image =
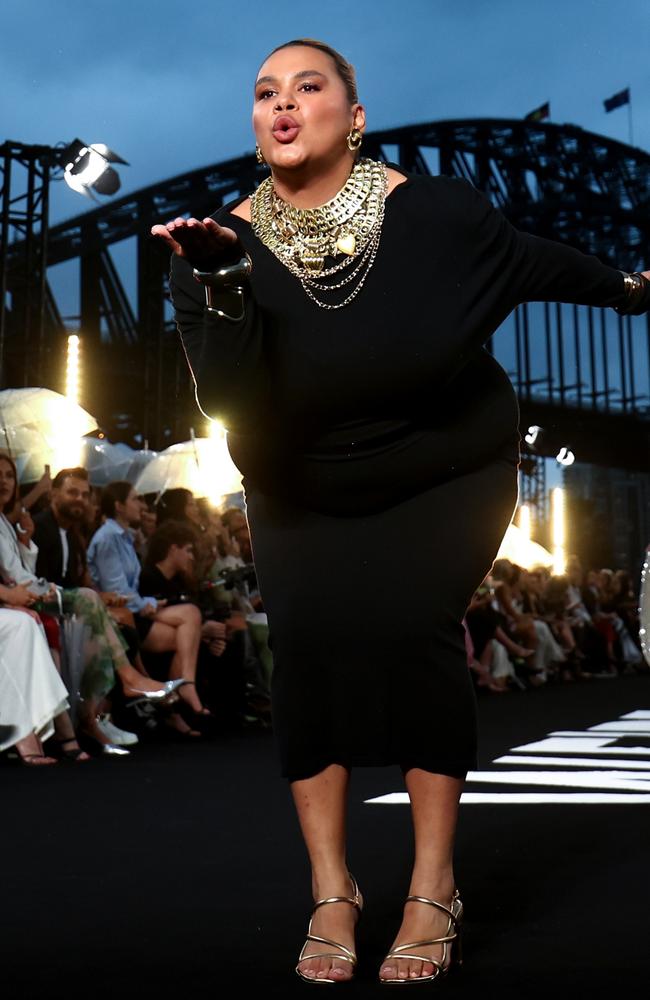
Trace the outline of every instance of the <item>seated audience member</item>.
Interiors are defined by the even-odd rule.
[[[153,593],[156,599],[165,600],[168,606],[183,603],[199,604],[197,584],[194,574],[196,532],[183,522],[165,521],[151,538],[148,555],[140,574],[140,590],[144,593]],[[219,656],[224,652],[226,628],[223,623],[210,620],[202,622],[202,639],[207,642],[213,655]]]
[[[475,663],[470,660],[469,666],[477,676],[477,686],[486,687],[490,690],[505,689],[511,684],[519,688],[526,686],[519,680],[514,665],[515,661],[525,669],[526,663],[534,654],[534,650],[525,647],[513,640],[506,630],[506,618],[495,599],[492,579],[488,578],[476,591],[466,612],[465,623],[470,635]],[[536,687],[536,678],[534,673],[528,677],[529,684]]]
[[[565,681],[571,681],[575,679],[590,679],[590,675],[583,670],[584,655],[578,648],[572,631],[564,616],[565,601],[558,602],[557,595],[561,593],[565,596],[567,583],[565,578],[551,577],[547,579],[543,571],[540,568],[522,573],[520,584],[522,596],[522,610],[526,613],[532,614],[535,618],[546,623],[565,655],[565,661],[561,664],[560,678]]]
[[[24,584],[43,601],[51,601],[54,616],[61,612],[77,616],[87,626],[82,650],[83,666],[80,693],[82,701],[83,722],[82,727],[91,738],[104,746],[110,743],[96,726],[96,718],[99,704],[115,686],[117,676],[127,697],[163,702],[173,692],[171,687],[141,676],[130,664],[125,653],[125,645],[109,616],[99,595],[93,589],[81,587],[57,589],[52,581],[38,577],[34,572],[38,556],[38,550],[32,539],[34,525],[28,513],[22,512],[17,523],[20,533],[15,531],[4,512],[15,509],[17,494],[17,477],[14,462],[7,456],[0,456],[0,577],[6,585]],[[52,656],[58,657],[58,644],[52,639]]]
[[[608,617],[613,629],[615,637],[613,652],[618,669],[624,673],[634,673],[636,665],[641,662],[642,657],[640,648],[636,645],[621,613],[625,611],[623,599],[621,595],[621,578],[610,569],[601,569],[599,574],[600,604],[601,612]]]
[[[199,609],[192,604],[181,604],[167,607],[164,599],[159,601],[150,595],[141,595],[139,589],[141,568],[134,546],[131,531],[140,523],[141,507],[136,490],[129,482],[117,481],[105,487],[102,497],[102,511],[106,519],[91,541],[88,551],[88,562],[91,575],[98,589],[117,593],[126,598],[126,606],[133,614],[140,637],[141,649],[153,653],[173,652],[169,677],[185,680],[185,684],[179,691],[180,696],[197,715],[210,716],[210,711],[202,705],[195,686],[198,653],[201,637],[201,617]]]
[[[532,614],[524,613],[524,595],[521,588],[520,582],[525,573],[520,567],[505,560],[497,560],[492,571],[495,581],[495,596],[506,617],[510,628],[518,637],[525,638],[526,644],[535,650],[530,666],[537,676],[538,681],[544,683],[549,677],[557,674],[559,666],[567,660],[565,654],[557,642],[547,622]]]
[[[625,632],[621,644],[623,659],[630,663],[637,672],[647,672],[647,667],[642,653],[639,632],[641,627],[639,612],[640,594],[635,590],[631,573],[625,570],[616,570],[614,577],[614,586],[613,607],[623,624]],[[634,645],[638,655],[631,650],[627,639]],[[630,650],[630,655],[626,656],[625,648]]]
[[[149,542],[157,527],[157,513],[154,506],[149,504],[143,495],[138,497],[141,506],[140,527],[134,531],[134,545],[139,558],[142,564],[145,559]]]
[[[245,513],[238,507],[232,506],[225,509],[221,516],[224,534],[223,539],[227,546],[229,541],[238,552],[243,566],[250,566],[253,570],[252,580],[248,573],[242,578],[242,582],[234,587],[234,599],[233,608],[239,609],[243,619],[247,622],[246,640],[247,656],[247,670],[250,688],[254,695],[254,704],[259,704],[265,712],[265,705],[270,697],[271,678],[273,669],[273,657],[268,643],[269,633],[261,595],[255,575],[252,547],[248,523]]]
[[[36,567],[38,573],[59,586],[70,588],[81,587],[95,589],[88,570],[86,554],[88,526],[97,520],[97,509],[93,502],[97,493],[90,485],[86,469],[78,467],[60,470],[53,480],[50,506],[35,516],[34,541],[38,548]],[[103,593],[99,595],[127,645],[126,651],[130,662],[142,676],[148,676],[139,654],[137,633],[131,612],[124,608],[124,599],[115,594]],[[110,736],[110,742],[128,745],[139,742],[136,735],[115,726],[108,711],[98,712],[97,725],[102,734]]]
[[[164,491],[158,504],[158,525],[162,525],[166,521],[171,520],[191,525],[195,530],[196,535],[195,550],[195,575],[197,580],[200,584],[207,579],[217,553],[215,536],[213,532],[207,530],[207,525],[201,517],[198,504],[191,490],[181,488]]]
[[[35,614],[16,609],[35,602],[36,598],[25,586],[6,587],[0,584],[0,720],[3,726],[9,728],[9,735],[0,740],[0,752],[13,745],[21,761],[27,765],[47,765],[56,763],[56,758],[43,754],[43,742],[54,736],[61,757],[79,762],[90,760],[89,756],[79,747],[67,709],[69,705],[68,694],[50,654],[44,633]]]
[[[615,676],[617,672],[615,663],[610,658],[608,650],[608,639],[613,639],[613,631],[599,615],[599,594],[596,582],[585,584],[582,564],[577,556],[573,555],[567,559],[566,576],[567,583],[566,596],[565,618],[571,628],[579,649],[585,654],[591,670],[599,676]]]
[[[33,538],[38,550],[36,565],[37,574],[64,587],[72,588],[88,584],[85,548],[82,527],[88,512],[91,490],[86,470],[82,468],[71,468],[59,471],[53,480],[50,506],[35,516],[34,521],[35,528]]]
[[[246,687],[241,645],[231,639],[226,641],[227,628],[225,622],[216,620],[213,612],[207,611],[201,627],[202,643],[200,648],[198,678],[201,693],[209,702],[213,711],[224,722],[232,721],[245,711]],[[140,590],[168,600],[167,606],[190,602],[199,605],[200,597],[193,574],[195,533],[189,525],[181,522],[165,521],[151,538],[148,555],[140,577]]]
[[[491,597],[488,585],[482,585],[474,594],[467,609],[463,623],[465,630],[465,642],[468,666],[473,675],[476,686],[494,693],[504,693],[507,689],[507,677],[495,674],[492,652],[492,641],[500,615],[491,606]],[[514,676],[514,669],[510,663],[510,673]]]

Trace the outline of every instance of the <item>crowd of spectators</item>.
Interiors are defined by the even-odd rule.
[[[160,495],[140,496],[129,482],[113,482],[102,489],[92,488],[84,468],[65,469],[21,495],[13,459],[0,453],[0,747],[28,766],[49,765],[63,758],[85,764],[93,751],[115,756],[128,755],[139,741],[157,737],[196,740],[249,726],[271,726],[270,688],[273,666],[266,618],[256,580],[246,514],[237,506],[218,510],[186,489],[170,489]],[[648,670],[639,645],[638,596],[629,573],[607,569],[584,571],[578,559],[572,556],[562,577],[542,568],[527,570],[500,558],[472,598],[464,620],[468,665],[477,690],[493,693],[527,689],[555,682],[589,681]]]
[[[246,727],[270,725],[270,679],[272,666],[266,618],[256,583],[246,516],[237,506],[219,511],[182,488],[143,498],[129,482],[113,482],[102,489],[92,488],[84,468],[63,469],[51,480],[47,473],[35,487],[21,497],[15,465],[10,457],[0,453],[0,749],[32,767],[56,763],[60,758],[86,763],[90,751],[116,756],[128,755],[135,744],[154,735],[193,741]]]
[[[639,641],[639,597],[630,574],[623,570],[613,571],[607,568],[585,572],[578,557],[568,558],[565,575],[555,576],[544,567],[526,570],[505,559],[497,559],[491,572],[473,596],[465,618],[466,645],[469,665],[477,689],[500,694],[510,689],[521,690],[554,682],[589,681],[649,671]]]

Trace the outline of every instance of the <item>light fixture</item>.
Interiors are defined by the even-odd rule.
[[[92,197],[94,192],[105,195],[113,195],[120,187],[120,177],[110,164],[117,163],[128,165],[126,161],[102,143],[86,144],[81,139],[76,139],[62,150],[58,157],[59,163],[63,166],[65,182],[74,190],[88,197]]]
[[[571,449],[563,445],[556,456],[556,461],[563,466],[571,466],[575,461],[575,456]]]
[[[79,336],[75,334],[70,334],[67,339],[66,387],[65,394],[72,402],[79,403],[79,378],[80,374],[79,365],[79,356],[80,340]]]
[[[565,550],[566,542],[565,519],[565,499],[563,487],[555,487],[551,493],[552,518],[553,560],[553,575],[564,575],[566,567],[566,559]]]
[[[519,528],[525,541],[528,542],[531,540],[531,512],[528,504],[522,504],[519,508]]]
[[[525,442],[531,447],[535,447],[543,433],[543,428],[537,425],[530,425],[524,437]]]

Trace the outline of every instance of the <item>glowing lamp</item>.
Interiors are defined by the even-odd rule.
[[[92,191],[105,195],[113,195],[121,186],[120,177],[110,164],[117,163],[128,165],[128,163],[103,143],[86,144],[76,138],[63,152],[60,158],[64,168],[64,179],[72,189],[85,196],[92,197]]]
[[[558,575],[563,575],[566,568],[566,553],[565,549],[566,543],[565,518],[565,497],[563,488],[557,487],[552,490],[551,495],[552,521],[553,555],[553,574]]]

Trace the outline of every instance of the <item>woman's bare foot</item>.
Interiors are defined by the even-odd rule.
[[[403,944],[442,937],[453,934],[453,924],[448,916],[436,907],[416,901],[410,901],[405,904],[403,920],[390,951]],[[433,963],[404,958],[390,958],[385,960],[380,969],[379,975],[380,979],[415,979],[433,974],[436,968]],[[455,886],[447,884],[443,886],[417,890],[411,890],[409,894],[420,895],[440,902],[443,906],[450,907]],[[450,946],[448,942],[445,949],[445,944],[425,945],[408,950],[414,954],[429,955],[448,968],[450,960]]]
[[[59,762],[55,758],[44,755],[41,742],[35,734],[31,734],[21,740],[17,741],[14,746],[23,763],[30,766],[36,766],[51,765]]]
[[[347,902],[338,902],[320,906],[313,912],[310,934],[339,942],[356,955],[354,929],[359,916],[359,909]],[[338,952],[334,946],[312,941],[307,941],[305,950],[307,954],[298,964],[301,973],[311,978],[322,979],[326,978],[344,981],[351,978],[354,972],[353,964],[344,958],[338,959],[330,957],[317,958],[320,954]],[[341,877],[318,884],[312,880],[313,901],[334,896],[343,896],[352,898],[354,894],[350,879],[346,874]],[[363,897],[359,891],[359,904],[363,906]]]
[[[92,760],[90,755],[81,749],[75,735],[67,739],[57,740],[58,746],[63,756],[76,762],[83,762]]]
[[[200,738],[202,735],[200,731],[192,729],[185,721],[180,714],[176,712],[173,712],[165,715],[165,725],[185,736],[196,738]]]
[[[213,714],[202,704],[197,692],[195,682],[189,681],[179,689],[179,694],[181,698],[196,714],[209,717]]]

